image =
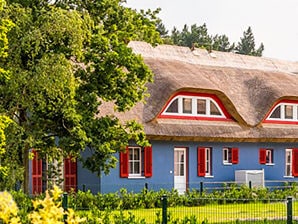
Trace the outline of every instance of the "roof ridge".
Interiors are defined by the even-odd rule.
[[[276,59],[265,57],[261,57],[246,55],[239,54],[232,52],[228,52],[214,51],[209,52],[205,49],[197,48],[191,49],[187,47],[174,45],[158,45],[154,47],[148,43],[140,41],[132,41],[128,44],[133,50],[137,54],[141,54],[145,58],[159,58],[167,60],[176,60],[193,64],[214,66],[219,67],[230,67],[246,69],[253,69],[271,71],[280,71],[294,74],[298,74],[298,62]]]

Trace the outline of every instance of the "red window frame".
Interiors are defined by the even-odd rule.
[[[32,164],[32,193],[34,194],[38,194],[42,193],[42,160],[43,159],[39,158],[38,152],[36,150],[32,150],[33,155]]]
[[[272,148],[260,148],[259,151],[259,163],[262,164],[273,164],[274,154],[273,154],[274,152]],[[270,157],[268,160],[267,154],[270,150]]]
[[[232,164],[238,164],[239,162],[239,148],[232,148]]]
[[[262,148],[260,149],[259,150],[259,163],[262,164],[266,164],[266,149]]]
[[[77,160],[73,158],[69,157],[64,159],[64,189],[66,192],[77,191]]]
[[[129,146],[127,146],[124,152],[120,152],[120,177],[123,178],[128,178],[129,176]],[[151,177],[152,175],[152,147],[150,146],[146,147],[144,147],[144,177]]]
[[[298,177],[298,148],[294,148],[293,150],[292,148],[292,174],[294,177]]]
[[[197,152],[197,156],[198,166],[197,170],[198,176],[203,177],[206,175],[206,166],[205,168],[206,160],[206,152],[204,147],[198,147]]]

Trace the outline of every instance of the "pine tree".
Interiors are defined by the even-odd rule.
[[[237,53],[242,54],[256,56],[262,56],[262,53],[264,49],[264,46],[262,42],[257,50],[255,48],[255,40],[251,27],[247,27],[249,28],[245,31],[244,30],[243,36],[244,37],[240,38],[240,42],[238,42],[238,44],[236,48]]]

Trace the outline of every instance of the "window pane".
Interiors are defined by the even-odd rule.
[[[166,112],[173,113],[178,113],[178,98],[174,100],[171,104],[166,111]]]
[[[272,113],[270,117],[271,118],[281,118],[281,106],[278,106]]]
[[[135,150],[131,149],[129,151],[129,160],[133,160],[133,155],[134,151]]]
[[[286,165],[286,176],[291,176],[291,166],[290,165]]]
[[[180,152],[180,162],[183,163],[184,163],[184,152],[182,152],[184,151]]]
[[[266,152],[266,163],[273,163],[273,150],[271,149],[267,149]]]
[[[206,112],[206,100],[204,99],[198,99],[197,102],[197,114],[204,114],[205,116]]]
[[[192,112],[192,99],[190,98],[183,98],[183,113],[191,114]]]
[[[210,102],[210,114],[213,115],[221,115],[221,113],[216,105],[211,101]]]
[[[176,163],[174,166],[174,175],[177,176],[179,175],[179,163]]]
[[[292,152],[288,151],[286,153],[286,161],[287,163],[291,163],[291,153]]]
[[[226,149],[224,149],[223,154],[223,158],[224,156],[223,160],[226,161],[228,160],[228,150]]]
[[[288,119],[293,119],[293,106],[291,105],[285,105],[285,118]]]
[[[180,175],[178,176],[184,176],[184,164],[182,164],[184,163],[180,164]]]
[[[140,158],[140,152],[139,154],[140,150],[138,149],[134,149],[134,160],[139,160]]]
[[[134,164],[134,172],[132,173],[136,174],[139,174],[140,172],[140,165],[139,161],[135,161]]]
[[[132,174],[134,173],[133,164],[132,162],[129,162],[129,173]]]

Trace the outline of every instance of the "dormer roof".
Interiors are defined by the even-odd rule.
[[[200,140],[224,140],[229,141],[237,139],[244,141],[264,141],[270,139],[274,141],[295,141],[298,134],[298,127],[290,128],[284,125],[262,124],[263,120],[272,107],[278,100],[285,99],[298,100],[298,62],[294,62],[260,57],[249,56],[232,53],[214,51],[210,53],[202,49],[191,49],[184,47],[169,45],[162,45],[154,47],[144,42],[131,42],[129,45],[136,54],[140,54],[148,66],[154,73],[154,82],[147,85],[150,97],[146,99],[147,104],[139,103],[130,111],[123,114],[117,114],[123,119],[136,119],[143,124],[147,135],[153,139]],[[175,93],[185,92],[215,94],[221,101],[233,120],[228,122],[208,121],[190,121],[170,119],[161,119],[157,117],[166,103]],[[103,106],[101,111],[106,111],[107,106]]]

